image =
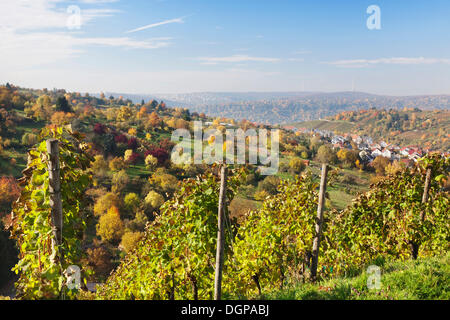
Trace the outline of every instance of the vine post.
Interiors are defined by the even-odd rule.
[[[318,203],[317,215],[315,229],[315,236],[313,242],[312,254],[311,271],[310,277],[312,282],[316,281],[318,262],[320,242],[321,235],[322,231],[323,217],[323,212],[324,204],[326,189],[326,182],[328,171],[328,165],[324,163],[322,166],[322,172],[320,185],[320,189]]]
[[[422,198],[422,204],[424,204],[428,202],[429,192],[431,176],[431,168],[427,168],[426,174],[426,178],[425,182],[423,195]],[[422,211],[421,216],[422,223],[424,221],[425,217],[425,211]]]
[[[55,139],[50,139],[46,141],[47,149],[50,158],[48,162],[49,182],[50,203],[51,211],[52,222],[54,227],[54,245],[58,246],[62,244],[63,215],[62,211],[61,188],[60,174],[59,155],[59,141]]]
[[[224,249],[225,239],[224,232],[225,210],[226,201],[227,175],[227,167],[225,162],[221,165],[220,176],[221,180],[220,185],[219,199],[218,206],[218,228],[217,239],[216,262],[215,272],[214,295],[214,300],[221,300],[222,271],[224,259]]]
[[[422,197],[422,204],[426,204],[428,201],[431,178],[431,169],[429,166],[426,171],[426,175],[424,189]],[[409,244],[411,249],[411,253],[413,260],[417,259],[419,251],[420,245],[421,244],[416,241],[410,241]],[[420,217],[422,224],[425,220],[425,208],[421,211]]]

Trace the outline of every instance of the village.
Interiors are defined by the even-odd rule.
[[[284,129],[290,130],[297,132],[314,136],[319,136],[325,139],[331,143],[334,149],[339,149],[343,148],[360,151],[359,156],[363,162],[370,164],[376,157],[381,156],[386,158],[392,161],[396,160],[404,163],[408,166],[429,152],[429,150],[425,150],[418,146],[411,145],[402,147],[394,144],[389,144],[384,141],[374,142],[372,138],[368,136],[361,136],[357,134],[347,133],[340,135],[328,130],[298,128],[291,126],[285,126]]]

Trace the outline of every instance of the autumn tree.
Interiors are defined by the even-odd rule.
[[[94,206],[94,214],[98,216],[102,216],[103,215],[112,207],[120,207],[121,202],[120,201],[119,197],[115,194],[111,192],[100,197],[96,202]]]
[[[276,176],[267,176],[264,180],[259,182],[258,185],[258,191],[263,191],[267,192],[267,194],[271,195],[275,195],[277,192],[278,185],[280,184],[280,179]]]
[[[130,181],[129,177],[126,172],[125,170],[121,170],[121,171],[114,173],[111,183],[112,183],[112,192],[115,193],[120,193],[126,188]]]
[[[162,196],[158,193],[154,191],[150,191],[147,195],[145,199],[145,203],[150,206],[151,206],[152,209],[156,210],[160,208],[161,206],[165,201],[163,196]]]
[[[98,155],[94,157],[94,162],[92,162],[91,167],[93,174],[100,176],[105,175],[108,170],[108,164],[107,162],[102,155]]]
[[[140,200],[139,196],[135,193],[129,193],[125,196],[124,200],[124,204],[125,208],[128,212],[132,213],[136,211],[140,204]]]
[[[144,233],[140,232],[127,231],[123,234],[122,238],[120,246],[121,246],[126,253],[127,253],[133,250],[136,246],[141,238],[143,237]]]
[[[109,250],[103,246],[96,247],[87,249],[87,262],[88,266],[92,267],[95,273],[97,280],[101,280],[103,278],[108,276],[114,266],[111,261],[113,257]]]
[[[111,171],[119,171],[126,168],[128,166],[122,157],[116,157],[109,161],[109,167]]]
[[[10,211],[12,202],[18,199],[20,193],[20,189],[18,184],[13,177],[1,177],[0,180],[0,218],[4,214]]]
[[[131,117],[132,119],[133,113],[133,112],[131,108],[127,106],[122,106],[117,114],[117,116],[116,120],[119,122],[124,121],[129,121]]]
[[[97,235],[101,237],[102,241],[109,242],[116,242],[120,240],[124,232],[124,225],[120,217],[119,209],[113,205],[107,212],[107,213],[101,216],[98,223],[96,227]]]
[[[304,170],[305,166],[305,164],[303,160],[297,157],[293,157],[289,162],[289,166],[292,171],[293,172],[297,174]]]
[[[152,128],[159,128],[161,125],[161,120],[160,118],[156,112],[152,112],[148,118],[148,123],[151,127]]]
[[[385,168],[390,164],[390,160],[388,158],[381,156],[377,156],[374,161],[373,159],[372,165],[375,169],[376,173],[380,176],[385,175]]]
[[[335,152],[330,146],[326,145],[322,145],[318,148],[317,155],[317,160],[321,162],[322,163],[327,163],[332,164],[336,163],[337,157]]]
[[[157,167],[158,163],[158,159],[153,156],[149,154],[145,159],[145,163],[146,167],[149,171],[152,171]]]
[[[51,123],[55,125],[59,126],[67,124],[70,124],[76,116],[72,113],[67,113],[60,111],[62,112],[55,112],[51,117]]]

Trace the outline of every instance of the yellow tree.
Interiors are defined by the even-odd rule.
[[[106,193],[106,194],[100,197],[96,202],[94,206],[94,214],[98,216],[102,216],[103,215],[112,207],[119,207],[120,205],[120,200],[116,194],[112,193]]]
[[[102,239],[104,241],[112,242],[120,240],[124,232],[124,225],[120,217],[119,211],[117,207],[113,206],[108,210],[106,214],[100,217],[99,222],[96,227],[97,231],[97,235],[99,235]]]
[[[117,121],[127,121],[131,119],[133,115],[132,109],[130,107],[126,106],[122,106],[117,114]]]

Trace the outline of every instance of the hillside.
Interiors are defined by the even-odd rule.
[[[323,120],[317,120],[298,123],[293,125],[298,128],[324,130],[334,132],[339,134],[350,133],[369,136],[377,141],[383,140],[389,143],[396,144],[401,146],[416,145],[433,150],[449,151],[450,147],[450,110],[443,110],[423,111],[419,109],[387,110],[373,110],[364,110],[347,112],[343,112]]]
[[[431,299],[446,300],[450,299],[450,288],[448,282],[450,275],[450,258],[448,254],[447,256],[439,258],[419,259],[418,261],[396,262],[390,262],[386,263],[382,260],[376,264],[381,267],[381,290],[371,290],[367,288],[367,281],[369,276],[365,270],[359,270],[358,275],[339,278],[327,281],[318,285],[306,284],[299,284],[290,288],[266,294],[264,298],[268,299],[283,300],[427,300]]]
[[[0,291],[12,296],[11,286],[14,276],[10,271],[12,266],[17,263],[17,250],[37,252],[34,240],[30,241],[30,248],[20,245],[15,249],[14,241],[8,238],[12,226],[15,240],[20,242],[25,231],[31,226],[48,228],[48,224],[40,225],[40,215],[28,225],[29,220],[20,218],[46,214],[39,204],[50,200],[42,198],[42,172],[45,168],[46,139],[56,136],[62,143],[61,156],[61,168],[70,174],[61,174],[64,187],[70,186],[71,192],[63,192],[63,202],[70,206],[79,234],[71,240],[76,241],[71,258],[80,256],[76,261],[86,272],[85,279],[90,283],[105,283],[113,269],[120,274],[121,264],[139,248],[143,250],[142,254],[147,257],[149,247],[140,244],[145,234],[155,236],[153,253],[170,262],[170,243],[164,252],[160,250],[161,240],[173,235],[174,240],[185,239],[186,249],[198,244],[199,259],[204,265],[194,273],[187,273],[193,283],[203,286],[212,274],[210,265],[215,247],[216,226],[218,186],[217,167],[205,164],[195,165],[191,163],[177,164],[169,160],[174,143],[170,141],[172,131],[183,128],[193,132],[193,121],[202,121],[206,128],[215,128],[224,133],[228,127],[250,129],[273,128],[245,121],[239,122],[225,118],[213,118],[181,108],[169,108],[165,103],[154,100],[135,104],[125,96],[90,95],[62,90],[47,90],[25,89],[8,84],[0,88],[0,228],[7,227],[9,231],[0,231],[0,256],[7,258],[0,261]],[[336,212],[344,212],[343,217],[352,217],[351,212],[359,212],[359,208],[352,209],[349,205],[358,205],[352,200],[369,189],[370,181],[381,181],[393,173],[400,172],[410,175],[400,163],[381,163],[375,167],[360,157],[358,151],[344,148],[332,149],[330,139],[295,133],[291,130],[281,129],[279,170],[275,176],[262,176],[255,165],[237,168],[230,165],[229,187],[235,197],[229,196],[230,228],[244,233],[232,241],[257,234],[261,231],[245,233],[250,228],[264,228],[278,222],[280,227],[286,226],[285,214],[304,215],[303,221],[294,228],[295,236],[313,227],[311,218],[316,214],[317,188],[321,173],[321,163],[329,163],[333,171],[328,185],[325,214],[335,217]],[[30,277],[53,277],[49,274],[31,275],[32,270],[18,266],[20,275],[18,292],[26,297],[43,297],[39,287],[39,281],[29,281]],[[166,289],[155,282],[148,289],[146,297],[167,298]],[[437,192],[438,180],[432,180],[435,209],[440,212],[446,198]],[[236,285],[233,279],[228,290],[256,291],[252,283]],[[251,239],[240,244],[241,260],[251,250],[244,246],[263,239]],[[294,250],[296,262],[303,260],[309,249],[302,245],[301,250]],[[343,116],[336,121],[345,129],[354,120]],[[47,254],[44,261],[33,254],[25,256],[37,263],[51,263]],[[347,256],[336,257],[334,248],[328,247],[330,254],[323,258],[349,260]],[[284,269],[298,270],[297,266],[287,266],[274,270],[271,276],[281,279],[277,272]],[[424,242],[423,255],[435,255],[428,249],[435,244]],[[149,268],[141,274],[145,279],[157,279]],[[253,268],[238,276],[243,281],[249,281]],[[178,280],[184,279],[184,267],[176,265]],[[268,217],[266,220],[249,220],[249,210],[255,216]],[[56,292],[48,285],[44,297],[52,297]],[[422,185],[423,176],[410,177],[416,184]],[[33,207],[24,206],[28,196],[33,197]],[[331,230],[329,235],[343,236],[340,230]],[[209,298],[209,294],[205,291],[194,293],[204,298]],[[210,143],[208,136],[203,136],[203,147]],[[190,296],[190,288],[176,294]],[[72,175],[75,171],[80,178],[77,183]],[[27,233],[40,240],[39,233]],[[10,214],[13,203],[23,203],[14,206],[14,214]],[[131,268],[130,275],[136,277],[135,268]],[[268,238],[276,241],[281,238],[274,235]],[[273,244],[272,248],[291,248]],[[420,198],[416,195],[411,200],[413,204]],[[274,253],[274,257],[282,257],[284,253]],[[35,188],[36,192],[31,193],[23,191]],[[264,283],[271,282],[268,278],[261,278]],[[82,134],[71,134],[72,129]],[[15,180],[24,174],[24,180]],[[49,235],[47,228],[41,234]],[[22,210],[35,210],[30,214]],[[308,230],[307,239],[313,235]],[[75,141],[71,147],[67,141]],[[199,235],[196,230],[206,231]]]
[[[210,92],[167,94],[139,94],[111,93],[107,92],[105,96],[121,96],[138,104],[143,100],[163,100],[168,106],[187,108],[193,112],[204,113],[214,117],[232,118],[238,121],[245,119],[254,122],[268,124],[280,124],[321,119],[345,111],[350,111],[374,108],[381,109],[388,109],[419,108],[424,110],[441,109],[450,109],[450,96],[446,95],[424,96],[407,96],[401,97],[376,95],[362,92],[337,92],[333,93],[313,92]]]

